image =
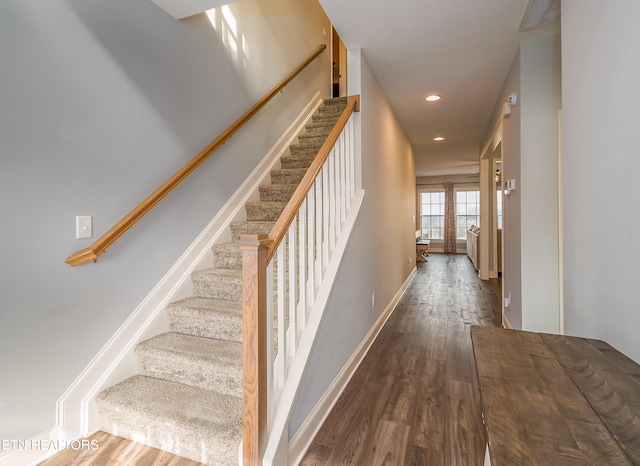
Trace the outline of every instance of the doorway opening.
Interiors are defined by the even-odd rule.
[[[347,96],[347,53],[346,48],[335,29],[332,27],[332,98]]]

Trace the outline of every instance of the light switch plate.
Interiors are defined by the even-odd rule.
[[[92,216],[76,216],[76,239],[81,239],[92,238]]]

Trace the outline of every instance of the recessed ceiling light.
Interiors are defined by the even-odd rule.
[[[432,140],[437,141],[442,141],[446,138],[439,136],[437,137],[436,137]]]
[[[429,102],[432,102],[440,100],[442,98],[438,95],[428,95],[425,100]]]

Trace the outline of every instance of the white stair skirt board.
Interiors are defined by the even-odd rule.
[[[305,329],[301,337],[294,361],[291,365],[273,421],[262,464],[266,466],[278,466],[292,463],[288,461],[290,448],[288,444],[288,426],[310,357],[311,352],[317,338],[318,333],[342,258],[356,221],[364,198],[365,190],[358,190],[353,197],[350,210],[343,224],[342,230],[328,265],[320,288],[318,292]]]
[[[303,458],[318,432],[360,364],[371,346],[396,307],[398,303],[413,280],[416,274],[415,266],[411,273],[389,303],[368,333],[319,401],[291,440],[288,454],[289,462],[285,463],[271,462],[264,465],[275,466],[282,464],[299,464]]]
[[[212,266],[213,259],[210,250],[214,244],[231,241],[229,225],[232,220],[245,220],[245,203],[259,198],[258,186],[270,175],[270,170],[275,167],[281,156],[294,141],[324,99],[318,92],[274,145],[260,163],[202,232],[130,316],[121,327],[57,402],[57,416],[56,425],[64,434],[65,438],[79,438],[97,431],[97,413],[94,398],[101,390],[136,373],[135,345],[154,335],[168,331],[168,318],[165,309],[168,303],[191,296],[191,273],[195,270]]]

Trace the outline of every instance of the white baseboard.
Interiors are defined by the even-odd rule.
[[[192,287],[190,277],[194,270],[212,266],[211,247],[215,244],[232,240],[228,224],[233,220],[243,220],[245,216],[244,206],[247,201],[258,198],[258,186],[270,176],[270,170],[276,166],[281,156],[294,141],[324,99],[318,92],[278,140],[259,164],[202,232],[131,315],[57,402],[57,427],[67,432],[73,432],[77,439],[97,430],[97,416],[94,399],[101,390],[136,373],[136,364],[134,352],[135,345],[147,338],[169,330],[168,318],[164,310],[169,303],[190,296]]]
[[[366,354],[392,313],[416,274],[415,266],[411,273],[386,307],[363,340],[306,419],[291,440],[289,451],[289,464],[298,465],[301,461],[319,430]]]

